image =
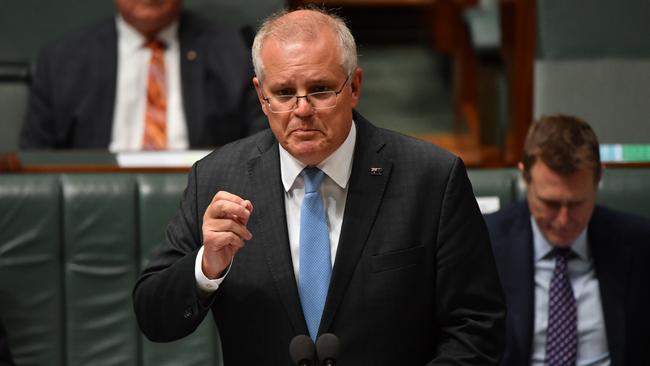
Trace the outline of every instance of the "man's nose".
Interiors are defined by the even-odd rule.
[[[296,103],[296,108],[293,113],[299,116],[308,116],[314,113],[314,110],[312,106],[309,101],[307,96],[303,96],[305,97],[301,97],[297,98]]]
[[[563,204],[560,208],[556,217],[556,223],[559,225],[566,225],[569,223],[570,219],[570,211],[568,206],[564,205]]]

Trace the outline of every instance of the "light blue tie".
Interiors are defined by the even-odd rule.
[[[305,193],[301,209],[300,230],[300,249],[299,280],[300,298],[305,318],[311,338],[316,340],[329,285],[331,274],[331,260],[328,225],[322,199],[319,191],[319,187],[324,177],[324,172],[317,168],[305,168],[301,173],[305,186]]]

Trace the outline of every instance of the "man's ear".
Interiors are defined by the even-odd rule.
[[[604,173],[606,169],[605,164],[602,164],[601,162],[601,166],[600,175],[598,178],[598,182],[600,182],[602,179]]]
[[[519,161],[517,165],[517,168],[519,172],[521,177],[525,184],[528,184],[530,176],[527,176],[523,162]]]
[[[600,184],[602,183],[602,178],[604,174],[605,170],[606,169],[604,164],[601,163],[600,170],[600,174],[595,181],[597,189],[598,188],[600,188]]]
[[[257,77],[253,77],[252,81],[256,91],[258,98],[259,101],[264,114],[268,116],[267,105],[267,104],[264,99],[261,84]]]

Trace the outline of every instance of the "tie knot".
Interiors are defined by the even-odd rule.
[[[307,167],[300,173],[303,178],[305,186],[305,193],[312,193],[318,191],[320,185],[324,177],[324,172],[318,168],[312,167]]]
[[[555,248],[554,249],[554,256],[556,260],[557,261],[561,261],[565,262],[574,257],[574,253],[570,248],[566,247],[567,248],[561,248],[557,247]]]
[[[155,38],[151,38],[153,39],[147,39],[144,44],[144,47],[148,48],[154,51],[159,50],[164,50],[165,48],[165,44],[161,41]]]

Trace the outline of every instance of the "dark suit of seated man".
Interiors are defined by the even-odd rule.
[[[26,119],[21,132],[20,145],[22,149],[108,149],[114,151],[150,149],[161,150],[174,150],[214,148],[268,127],[251,83],[253,72],[249,47],[241,30],[212,22],[181,10],[181,0],[152,1],[134,0],[116,0],[118,16],[80,30],[45,47],[40,54],[34,71]]]
[[[650,284],[650,221],[644,218],[608,209],[594,204],[601,175],[598,140],[590,126],[580,119],[568,116],[544,117],[532,125],[525,142],[523,161],[518,165],[527,187],[527,201],[485,217],[508,305],[506,350],[501,364],[505,366],[536,365],[637,365],[648,364],[650,348]]]
[[[258,97],[272,129],[228,145],[194,164],[179,211],[168,227],[167,238],[142,273],[134,289],[134,306],[140,328],[150,340],[164,342],[190,335],[210,312],[218,325],[225,365],[291,365],[289,344],[298,334],[316,341],[323,333],[334,333],[340,343],[337,365],[496,365],[503,347],[505,309],[486,229],[461,160],[434,145],[375,127],[354,110],[360,96],[362,72],[357,66],[355,40],[342,20],[318,10],[300,10],[278,15],[266,21],[254,39],[253,51]]]

